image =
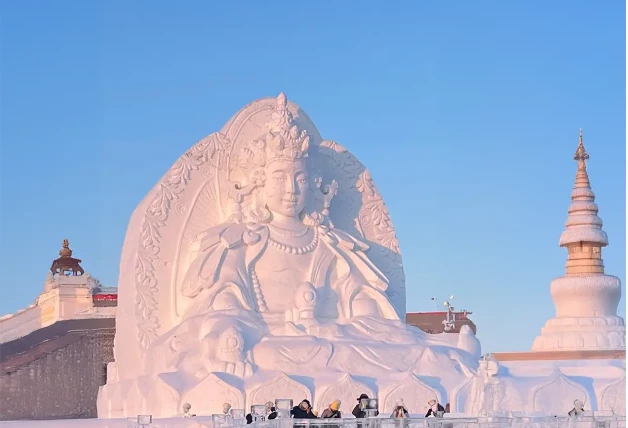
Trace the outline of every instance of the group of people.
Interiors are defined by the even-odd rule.
[[[304,399],[290,411],[291,418],[300,419],[316,419],[314,418],[329,419],[342,418],[342,412],[340,411],[341,401],[337,400],[332,401],[326,409],[319,416],[317,411],[313,410],[310,400]],[[442,417],[446,410],[437,400],[433,399],[428,402],[429,408],[425,417]],[[403,399],[397,399],[390,418],[409,418],[409,412],[404,403]],[[351,412],[354,417],[358,419],[362,419],[367,417],[367,413],[361,404],[362,400],[367,400],[371,398],[366,394],[361,394],[357,400],[358,402]],[[267,404],[268,415],[265,419],[275,419],[277,415],[276,409],[270,401]],[[247,424],[252,423],[252,417],[247,416]],[[378,416],[380,411],[374,410],[374,416]]]
[[[318,412],[313,409],[309,400],[304,399],[290,411],[291,418],[300,419],[312,419],[319,418]],[[340,410],[341,400],[333,400],[320,416],[321,419],[329,419],[342,418],[342,413]],[[445,412],[445,408],[434,399],[428,401],[429,409],[424,417],[441,417]],[[390,418],[409,418],[409,413],[402,399],[397,399]],[[351,412],[355,418],[362,419],[367,417],[367,413],[361,404],[362,400],[369,400],[368,394],[361,394],[357,400],[358,402]],[[266,414],[262,415],[267,420],[272,420],[278,418],[278,413],[273,402],[270,401],[265,404]],[[183,417],[191,417],[195,415],[190,412],[191,408],[189,403],[183,404]],[[226,416],[230,414],[231,406],[228,402],[223,405],[223,412]],[[249,413],[245,417],[247,424],[253,423],[255,418],[253,414]],[[379,416],[378,410],[374,409],[373,416]]]
[[[290,412],[291,417],[298,419],[312,419],[319,418],[318,413],[313,409],[309,400],[305,399],[298,405],[294,407]],[[321,419],[327,419],[342,418],[342,413],[340,410],[341,400],[333,400],[320,416]],[[442,417],[447,411],[437,400],[433,399],[428,402],[429,409],[424,417]],[[396,419],[409,417],[409,413],[402,399],[397,399],[393,410],[390,417]],[[367,417],[366,412],[361,405],[361,401],[370,399],[367,394],[361,394],[358,398],[358,404],[352,409],[352,414],[355,418],[362,419]],[[584,403],[578,399],[574,401],[574,408],[567,413],[571,417],[576,417],[584,414]],[[265,420],[271,420],[276,419],[278,415],[274,403],[269,401],[265,405],[266,411]],[[183,405],[183,418],[197,416],[191,413],[191,406],[188,402]],[[226,416],[230,413],[231,407],[230,403],[223,403],[223,412]],[[253,423],[254,419],[253,415],[250,413],[245,416],[247,424]],[[378,416],[379,412],[375,410],[373,415]]]
[[[427,402],[429,407],[425,417],[442,417],[447,411],[436,399],[432,399]],[[393,418],[409,418],[409,413],[407,409],[404,404],[403,399],[398,399],[395,404],[393,411],[390,417]]]

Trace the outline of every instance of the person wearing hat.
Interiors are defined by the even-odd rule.
[[[360,404],[361,400],[365,399],[369,399],[368,395],[363,393],[357,399],[358,403],[354,408],[352,412],[352,413],[357,419],[361,419],[366,418],[366,412],[362,410]],[[377,416],[379,413],[376,409],[376,411],[375,415]]]
[[[436,412],[442,412],[441,414],[445,412],[445,408],[434,399],[432,399],[427,402],[430,407],[428,411],[425,416],[426,417],[436,417],[440,414]]]
[[[407,418],[409,417],[409,413],[404,404],[403,399],[397,399],[395,403],[395,406],[392,413],[390,417],[393,418]]]
[[[307,419],[318,418],[312,411],[312,406],[308,399],[304,399],[299,405],[294,407],[291,411],[291,415],[292,415],[294,419]]]
[[[341,411],[340,413],[339,409],[341,403],[340,400],[334,400],[329,406],[328,408],[324,410],[321,416],[322,419],[341,418],[342,418]]]

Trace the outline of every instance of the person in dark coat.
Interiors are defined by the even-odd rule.
[[[439,403],[435,400],[433,399],[428,402],[428,404],[430,407],[428,411],[425,416],[426,417],[431,417],[429,416],[437,417],[437,412],[445,412],[445,408]]]
[[[360,409],[360,401],[363,399],[369,399],[368,395],[366,394],[361,394],[359,398],[357,399],[358,403],[354,408],[352,412],[352,413],[357,419],[361,419],[366,418],[366,412]],[[376,416],[380,413],[377,410],[375,414]]]
[[[318,418],[313,414],[311,405],[309,401],[305,398],[299,405],[294,407],[291,411],[291,416],[295,419],[309,419]]]

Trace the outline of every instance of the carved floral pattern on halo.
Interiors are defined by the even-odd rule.
[[[196,170],[202,165],[207,163],[216,169],[227,170],[232,143],[224,134],[214,133],[200,141],[188,151],[174,164],[154,195],[149,204],[140,228],[140,241],[135,268],[136,289],[135,302],[135,310],[137,322],[137,338],[142,349],[147,349],[155,337],[160,324],[156,315],[158,307],[157,297],[158,287],[156,272],[156,264],[159,258],[161,235],[159,229],[164,226],[172,207],[172,201],[178,198],[189,182],[192,171]]]

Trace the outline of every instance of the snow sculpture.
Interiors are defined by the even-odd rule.
[[[270,401],[274,401],[275,398],[292,399],[294,404],[306,399],[311,402],[313,400],[310,388],[292,379],[283,373],[279,374],[270,379],[260,379],[259,385],[250,385],[247,400],[249,406],[255,404],[261,404]]]
[[[581,129],[579,144],[573,160],[579,162],[565,229],[560,238],[560,246],[568,249],[568,259],[566,265],[566,275],[553,280],[551,284],[551,295],[556,308],[556,316],[546,322],[541,333],[535,340],[532,347],[532,351],[551,350],[572,350],[625,349],[626,329],[624,319],[616,314],[621,295],[621,280],[617,277],[605,274],[602,256],[602,248],[608,245],[608,236],[602,229],[602,221],[598,215],[598,207],[595,201],[595,195],[591,188],[586,166],[589,155],[585,150]]]
[[[324,141],[306,114],[280,94],[276,99],[268,98],[251,103],[229,121],[222,131],[206,137],[184,154],[137,208],[130,221],[122,254],[114,361],[109,371],[113,375],[99,393],[99,416],[110,417],[147,412],[157,416],[171,416],[169,409],[179,409],[184,397],[197,410],[204,406],[191,399],[204,396],[207,403],[220,403],[206,379],[212,374],[242,392],[232,397],[250,397],[252,389],[282,373],[294,382],[309,376],[302,386],[288,386],[283,396],[302,396],[304,387],[324,391],[345,375],[368,377],[371,391],[377,391],[380,379],[394,373],[446,373],[439,381],[445,390],[457,383],[461,365],[473,370],[480,347],[470,338],[464,339],[460,350],[456,334],[430,335],[405,324],[405,287],[400,253],[389,214],[367,170],[347,150],[332,141]],[[176,397],[170,407],[155,404],[170,399],[170,392],[159,400],[143,398],[141,408],[122,403],[124,392],[141,381],[143,386],[152,382],[168,384]]]
[[[560,409],[570,409],[574,400],[577,399],[585,403],[590,403],[590,400],[585,390],[582,386],[571,381],[559,371],[558,371],[554,378],[549,382],[539,387],[533,392],[532,399],[534,410],[547,414]]]
[[[382,399],[383,409],[393,409],[397,400],[404,399],[405,404],[407,409],[413,413],[419,414],[427,412],[428,408],[427,402],[434,399],[438,402],[444,402],[439,393],[413,374],[408,374],[404,380],[392,388],[388,388],[379,395]]]
[[[314,406],[320,414],[333,400],[338,399],[344,406],[343,412],[345,417],[348,417],[354,406],[358,403],[357,399],[362,394],[366,394],[372,398],[377,396],[376,391],[372,390],[369,386],[358,380],[353,376],[347,374],[339,378],[337,377],[329,382],[324,382],[328,385],[321,385],[320,389],[322,392],[318,397]]]
[[[621,380],[614,383],[607,387],[603,392],[601,401],[602,405],[602,409],[612,411],[616,415],[626,416],[626,377],[624,376]]]
[[[245,399],[241,389],[233,386],[229,382],[222,379],[219,374],[211,373],[209,375],[198,382],[193,388],[189,388],[184,395],[182,393],[181,401],[186,402],[195,403],[195,408],[197,413],[207,415],[215,413],[216,408],[224,409],[225,401],[232,405],[236,409],[244,408]],[[212,395],[206,395],[208,391],[212,391]]]

